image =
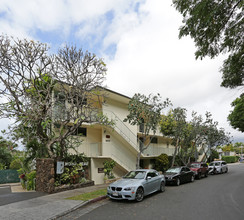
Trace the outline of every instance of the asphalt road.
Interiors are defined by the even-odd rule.
[[[46,193],[38,192],[16,192],[12,193],[11,191],[11,187],[9,185],[5,185],[0,187],[0,206],[10,204],[16,202],[17,202],[34,198],[41,196],[46,195]]]
[[[176,186],[167,186],[165,193],[156,193],[144,198],[143,202],[123,201],[115,201],[107,199],[98,203],[79,209],[59,219],[104,220],[124,220],[151,219],[174,220],[178,219],[187,220],[207,220],[228,220],[232,219],[239,220],[244,220],[244,164],[229,165],[229,172],[226,174],[212,175],[206,178],[203,178],[192,183],[183,184],[178,187]]]

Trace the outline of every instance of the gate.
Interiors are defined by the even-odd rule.
[[[15,183],[20,182],[19,175],[17,171],[18,170],[12,170],[9,169],[5,170],[0,170],[0,184],[7,183]]]

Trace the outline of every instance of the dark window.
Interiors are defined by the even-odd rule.
[[[151,172],[147,174],[147,177],[149,177],[149,176],[153,178],[153,177],[157,176],[155,172]]]
[[[157,144],[158,142],[158,138],[156,137],[151,137],[151,143]]]
[[[65,95],[61,93],[55,92],[54,96],[55,98],[57,103],[61,104],[65,104]]]
[[[86,136],[85,137],[87,136],[87,128],[79,127],[78,127],[72,135]]]
[[[139,126],[139,132],[144,132],[144,123],[141,123]]]

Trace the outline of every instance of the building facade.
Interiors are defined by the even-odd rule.
[[[136,168],[136,163],[137,155],[139,152],[139,144],[138,140],[140,135],[140,127],[131,125],[127,122],[123,122],[123,121],[129,113],[128,110],[128,105],[130,98],[110,90],[106,90],[107,93],[105,103],[101,108],[104,115],[113,120],[115,124],[113,128],[103,126],[98,124],[94,125],[83,125],[81,130],[82,134],[82,141],[77,149],[79,153],[84,152],[85,155],[90,158],[90,178],[95,181],[95,184],[100,184],[104,182],[103,162],[107,160],[114,160],[116,163],[113,173],[115,177],[120,177],[129,171]],[[170,141],[157,131],[156,137],[153,137],[150,145],[143,153],[141,157],[141,167],[146,168],[152,168],[151,160],[163,153],[170,155],[173,155],[174,147],[170,145]]]

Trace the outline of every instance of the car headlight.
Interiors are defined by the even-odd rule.
[[[127,187],[123,189],[126,191],[134,191],[135,189],[135,187]]]
[[[110,190],[110,186],[108,186],[107,189]]]

